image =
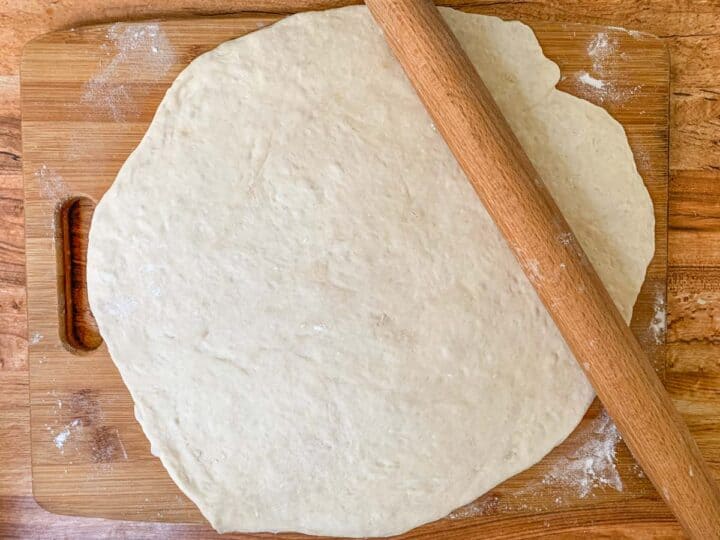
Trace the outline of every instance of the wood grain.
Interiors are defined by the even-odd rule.
[[[164,91],[177,74],[195,56],[225,40],[277,20],[272,15],[160,22],[160,26],[173,58],[161,71],[145,52],[123,54],[123,62],[117,63],[112,36],[145,30],[144,24],[88,27],[43,36],[26,47],[22,67],[23,127],[25,158],[29,317],[30,330],[44,337],[30,348],[34,494],[42,506],[57,512],[119,518],[170,521],[200,521],[199,512],[174,486],[157,460],[150,455],[147,443],[132,415],[132,402],[103,346],[91,354],[61,336],[79,334],[57,328],[58,322],[78,323],[70,306],[85,306],[83,299],[72,294],[76,263],[81,270],[84,260],[81,246],[64,253],[59,247],[74,246],[62,233],[82,233],[83,228],[62,223],[55,211],[68,206],[62,202],[82,194],[96,201],[109,186],[122,162],[141,138]],[[656,204],[658,249],[636,310],[633,326],[662,370],[665,364],[661,338],[649,330],[658,301],[664,303],[666,255],[667,123],[668,62],[664,43],[648,36],[638,39],[622,31],[590,26],[538,23],[535,28],[547,54],[558,61],[566,77],[562,87],[605,106],[626,125],[632,145],[643,158],[639,166]],[[522,515],[554,512],[561,508],[584,512],[592,500],[579,496],[577,487],[542,484],[542,478],[561,460],[573,454],[587,439],[592,421],[600,413],[596,404],[575,435],[538,466],[504,483],[479,503],[482,508],[473,518],[445,520],[416,531],[420,535],[476,526],[494,514]],[[624,58],[607,66],[607,80],[617,88],[639,88],[630,98],[611,101],[603,93],[589,93],[577,80],[577,74],[592,67],[586,45],[600,32],[608,32]],[[639,477],[626,448],[619,449],[618,466],[624,478],[624,492],[601,488],[593,493],[595,502],[637,501],[653,491],[646,478]],[[113,67],[111,83],[124,89],[123,100],[109,104],[86,99],[88,85],[109,67]],[[58,449],[56,437],[67,430],[67,438]],[[80,336],[92,327],[79,323]],[[76,216],[80,225],[84,220],[82,211]],[[92,205],[83,202],[86,213]]]
[[[36,504],[31,496],[26,325],[22,178],[20,172],[19,58],[21,49],[27,40],[49,31],[95,22],[173,14],[188,15],[227,13],[245,9],[245,0],[168,0],[161,5],[143,0],[12,0],[0,3],[0,41],[4,55],[0,56],[0,200],[4,201],[0,221],[0,358],[4,360],[0,378],[0,538],[218,538],[205,526],[114,521],[59,516],[46,512]],[[673,71],[681,71],[681,81],[673,74],[670,104],[674,121],[670,131],[672,141],[670,219],[676,202],[701,219],[712,204],[711,198],[693,209],[694,195],[675,187],[676,182],[691,186],[699,174],[720,184],[720,172],[709,167],[720,166],[720,153],[714,150],[720,137],[718,114],[707,106],[705,98],[720,90],[720,5],[714,2],[663,0],[537,0],[464,0],[466,7],[511,18],[614,25],[646,31],[667,37]],[[720,472],[720,390],[709,392],[709,387],[720,388],[711,378],[697,394],[693,386],[706,380],[699,368],[705,358],[720,357],[714,327],[704,315],[696,327],[690,302],[679,313],[675,303],[689,296],[712,297],[703,312],[720,309],[716,299],[720,293],[718,226],[709,226],[697,234],[696,242],[690,245],[677,241],[671,243],[668,304],[669,362],[666,385],[719,478]],[[651,490],[638,504],[589,505],[583,513],[556,512],[544,520],[488,515],[477,535],[483,538],[680,538],[680,528]],[[615,505],[627,506],[628,513],[615,511]],[[669,232],[671,240],[677,233],[671,224]],[[682,119],[675,119],[681,109]]]

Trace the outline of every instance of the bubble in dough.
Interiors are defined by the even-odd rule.
[[[168,90],[149,129],[96,209],[89,239],[88,276],[91,305],[113,359],[134,398],[138,420],[172,478],[219,531],[288,531],[345,536],[381,536],[399,533],[444,516],[541,459],[573,430],[593,398],[593,391],[422,106],[364,6],[291,16],[268,28],[224,44],[194,60]],[[489,87],[574,230],[624,316],[629,317],[654,249],[652,202],[636,169],[623,129],[604,110],[554,89],[559,77],[557,65],[545,58],[531,30],[523,24],[443,9],[444,15]]]

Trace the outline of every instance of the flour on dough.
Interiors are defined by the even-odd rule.
[[[202,55],[180,74],[162,102],[148,131],[95,211],[90,237],[88,276],[91,305],[112,356],[135,400],[138,419],[171,477],[219,531],[285,531],[346,536],[388,536],[440,518],[540,460],[574,430],[594,393],[422,106],[364,7],[296,15]],[[621,126],[602,109],[554,89],[560,70],[545,58],[531,30],[523,24],[444,9],[443,14],[471,57],[578,237],[625,318],[629,317],[654,248],[652,207]]]

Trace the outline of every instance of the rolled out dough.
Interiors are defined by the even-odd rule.
[[[594,396],[591,388],[422,106],[364,7],[296,15],[202,55],[181,73],[166,95],[144,139],[128,159],[94,214],[88,259],[90,301],[106,343],[134,399],[138,420],[172,478],[219,531],[285,531],[348,536],[389,536],[442,517],[538,461],[574,429]],[[635,166],[623,129],[604,110],[554,89],[560,70],[545,58],[531,30],[522,24],[444,9],[443,14],[471,57],[574,230],[624,316],[628,319],[654,249],[652,204]]]

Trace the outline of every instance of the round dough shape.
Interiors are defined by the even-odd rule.
[[[169,89],[149,129],[96,209],[90,236],[88,281],[91,305],[112,356],[135,401],[137,418],[172,478],[219,531],[287,531],[346,536],[380,536],[398,533],[444,516],[541,459],[572,432],[593,398],[593,391],[417,97],[363,6],[291,16],[270,27],[222,45],[192,62]],[[552,193],[627,320],[654,250],[652,203],[634,164],[623,128],[602,109],[554,89],[560,75],[556,65],[545,58],[531,30],[523,24],[444,9],[443,14],[469,54]]]

